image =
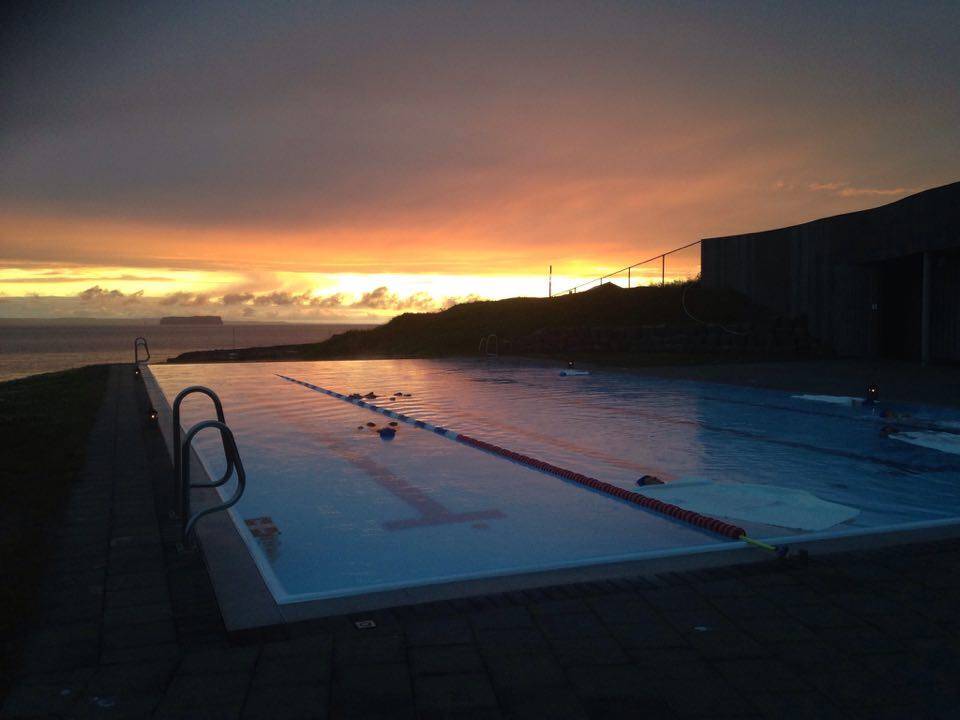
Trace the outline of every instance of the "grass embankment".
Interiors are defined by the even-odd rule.
[[[109,367],[101,365],[41,375],[0,383],[0,432],[4,448],[0,465],[0,564],[3,580],[0,584],[0,638],[3,642],[0,658],[0,701],[7,692],[11,667],[17,652],[15,637],[17,629],[29,616],[36,601],[42,572],[51,549],[48,530],[56,525],[69,494],[71,485],[84,460],[87,439],[105,392]]]
[[[658,325],[699,326],[684,311],[681,299],[685,286],[681,284],[625,289],[609,284],[587,292],[550,298],[517,298],[461,304],[440,312],[403,314],[374,329],[348,331],[316,344],[224,351],[190,352],[175,358],[180,362],[247,360],[339,359],[381,357],[432,357],[476,355],[481,337],[497,334],[501,354],[519,349],[518,343],[536,333],[575,328],[603,329]],[[698,287],[687,298],[688,308],[701,320],[712,323],[752,322],[764,314],[742,296],[730,291],[711,290]],[[608,360],[621,363],[625,358],[618,356]],[[534,355],[539,353],[521,350],[521,354]],[[598,353],[596,359],[601,360],[604,353]]]

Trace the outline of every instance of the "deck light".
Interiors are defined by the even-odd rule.
[[[152,422],[156,422],[158,419],[158,412],[155,408],[151,407],[148,411],[148,419]]]
[[[140,366],[136,366],[134,370],[134,372],[135,376],[139,376],[141,375],[141,371],[139,367]]]
[[[876,383],[872,383],[866,387],[866,401],[870,403],[876,402],[879,398],[879,388]]]

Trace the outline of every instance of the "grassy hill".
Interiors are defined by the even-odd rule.
[[[690,286],[685,299],[688,310],[703,323],[692,319],[682,307],[684,284],[626,289],[610,284],[582,293],[551,298],[517,298],[461,304],[440,312],[403,314],[374,329],[348,331],[316,344],[186,353],[176,358],[175,362],[290,359],[336,359],[370,357],[434,357],[477,354],[480,339],[490,334],[497,334],[501,352],[528,347],[530,337],[575,329],[602,334],[605,329],[623,331],[654,326],[667,326],[675,330],[703,331],[706,323],[731,324],[769,322],[770,316],[737,293]]]

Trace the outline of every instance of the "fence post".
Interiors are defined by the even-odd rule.
[[[631,287],[631,268],[628,267],[628,289],[632,288]]]
[[[661,256],[662,263],[661,278],[661,286],[665,286],[665,260],[666,254]]]

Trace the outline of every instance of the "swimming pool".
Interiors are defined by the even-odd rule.
[[[960,517],[960,455],[891,440],[880,429],[891,423],[868,408],[809,402],[784,392],[702,383],[670,381],[612,371],[562,379],[555,367],[479,361],[381,360],[335,362],[168,365],[151,366],[148,379],[168,403],[188,384],[208,385],[220,395],[247,470],[247,491],[231,514],[274,598],[280,605],[475,578],[495,577],[630,560],[660,553],[698,551],[732,541],[554,476],[399,421],[394,439],[383,440],[377,430],[388,427],[390,418],[286,380],[278,374],[347,395],[375,393],[371,403],[396,413],[454,430],[636,492],[636,478],[648,473],[672,481],[707,479],[724,484],[754,484],[806,490],[825,500],[856,508],[860,513],[830,531],[859,531]],[[219,477],[224,464],[218,438],[211,434],[197,439],[198,454],[211,477]],[[208,400],[194,395],[183,404],[183,428],[211,416]],[[736,519],[752,536],[772,540],[798,534],[787,528]],[[911,422],[950,424],[959,417],[944,410],[910,408]]]

